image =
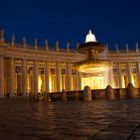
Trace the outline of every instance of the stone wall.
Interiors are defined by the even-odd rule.
[[[111,89],[111,88],[110,86],[108,90],[109,90],[113,90],[111,92],[109,91],[109,93],[107,93],[107,88],[105,89],[95,90],[91,90],[92,100],[103,100],[108,99],[106,100],[110,99],[115,100],[119,99],[136,98],[140,97],[140,89],[138,88],[134,88],[133,86],[133,91],[131,88],[132,93],[131,93],[132,95],[127,91],[130,90],[128,87],[124,89],[125,88],[121,88]],[[84,90],[80,90],[76,91],[67,91],[65,94],[65,100],[64,99],[63,97],[62,99],[62,95],[63,93],[62,92],[58,92],[48,93],[51,100],[52,101],[74,101],[74,100],[79,101],[85,100],[84,97]],[[111,97],[109,94],[111,93]],[[133,94],[134,92],[134,96]],[[91,99],[90,100],[91,102]]]

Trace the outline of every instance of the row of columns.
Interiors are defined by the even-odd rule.
[[[10,85],[9,90],[11,95],[14,95],[14,59],[12,56],[10,59],[10,70],[9,74],[10,78],[9,79]],[[4,91],[4,60],[3,56],[0,56],[0,95],[3,95]],[[23,59],[22,62],[22,89],[23,95],[26,95],[26,72],[27,74],[26,65],[26,59]],[[34,60],[34,75],[33,86],[34,92],[38,92],[38,73],[37,60]],[[66,65],[66,73],[67,77],[65,83],[66,81],[66,90],[70,90],[71,89],[70,70],[70,63],[67,62]],[[49,91],[49,68],[47,60],[45,63],[45,89],[48,93]],[[57,60],[56,65],[56,90],[59,91],[60,91],[60,76],[59,67],[59,63]],[[119,87],[122,88],[122,76],[121,67],[120,63],[118,63],[119,73]],[[127,64],[128,74],[128,83],[132,83],[131,74],[131,72],[130,63]],[[81,81],[81,77],[79,73],[77,75],[77,89],[80,89]],[[140,84],[140,63],[138,62],[137,64],[137,68],[138,72],[137,73],[139,82]],[[110,77],[112,77],[112,73],[110,71],[111,76]],[[108,82],[111,83],[112,83],[112,80]],[[113,78],[109,78],[111,79]]]
[[[118,62],[118,68],[119,82],[119,87],[122,88],[123,88],[122,85],[123,87],[122,82],[122,71],[121,64],[122,63]],[[131,62],[127,62],[127,68],[126,66],[127,70],[128,82],[128,83],[132,83],[132,82],[131,73],[132,75],[131,69],[131,65],[130,67]],[[136,70],[137,68],[136,72],[137,70],[138,82],[140,87],[140,62],[137,62],[136,68],[137,66]]]
[[[14,57],[10,57],[10,61],[9,72],[8,77],[9,75],[9,89],[10,95],[14,95]],[[22,90],[23,96],[27,96],[26,95],[27,75],[26,63],[27,61],[25,57],[23,60],[22,58]],[[0,95],[3,95],[4,93],[4,57],[2,56],[0,56]],[[38,65],[37,60],[34,60],[33,62],[34,70],[33,83],[32,85],[35,93],[36,92],[37,94],[38,90],[38,73],[39,73],[38,69]],[[66,89],[67,91],[71,90],[71,77],[70,64],[68,61],[66,64],[66,78],[67,76],[65,83],[66,81]],[[48,92],[49,92],[49,66],[47,61],[45,61],[45,91]],[[60,71],[59,66],[60,64],[57,60],[56,63],[56,91],[60,91]],[[82,85],[78,82],[80,82],[80,77],[78,74],[77,83],[77,89],[80,89],[80,85]]]

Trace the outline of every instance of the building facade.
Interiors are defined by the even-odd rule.
[[[11,95],[27,95],[31,92],[38,92],[42,93],[47,92],[54,92],[61,91],[64,89],[67,91],[76,90],[80,90],[84,88],[84,86],[89,85],[93,89],[102,89],[109,85],[110,85],[114,88],[123,88],[127,87],[128,83],[132,83],[135,87],[139,87],[140,81],[140,54],[137,43],[134,51],[129,51],[127,43],[126,46],[126,50],[120,52],[116,45],[116,51],[112,52],[108,50],[108,47],[106,47],[105,51],[99,54],[100,59],[109,60],[110,65],[109,69],[100,72],[98,72],[93,75],[88,77],[85,73],[81,73],[76,70],[73,63],[86,59],[86,54],[79,53],[76,49],[72,51],[68,42],[65,49],[59,48],[59,44],[57,40],[55,48],[51,49],[48,45],[47,39],[45,42],[45,47],[39,47],[37,43],[37,38],[33,46],[26,44],[26,38],[24,37],[21,44],[15,43],[15,38],[13,35],[10,43],[6,43],[4,36],[4,31],[1,31],[0,38],[0,95],[4,95],[8,93]]]

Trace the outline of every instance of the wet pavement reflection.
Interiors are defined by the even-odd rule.
[[[53,140],[83,140],[92,139],[94,140],[98,139],[100,140],[105,139],[107,140],[112,139],[116,140],[135,139],[140,139],[140,99],[115,100],[113,101],[98,100],[90,102],[77,101],[65,102],[29,102],[27,98],[21,97],[17,97],[8,99],[4,98],[0,98],[0,139],[13,140],[17,139],[24,140],[44,140],[48,139]]]

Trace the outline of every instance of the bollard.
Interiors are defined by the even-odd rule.
[[[116,90],[116,98],[119,99],[121,98],[120,93],[121,95],[121,89],[119,88],[117,89]]]
[[[108,85],[105,90],[105,99],[109,100],[113,100],[114,98],[114,89],[109,85]]]
[[[84,101],[92,101],[92,95],[91,90],[89,86],[85,86],[84,89]]]
[[[127,87],[127,94],[128,98],[136,98],[136,91],[132,83],[129,83]]]
[[[63,101],[67,101],[66,92],[65,90],[62,90],[61,99]]]

